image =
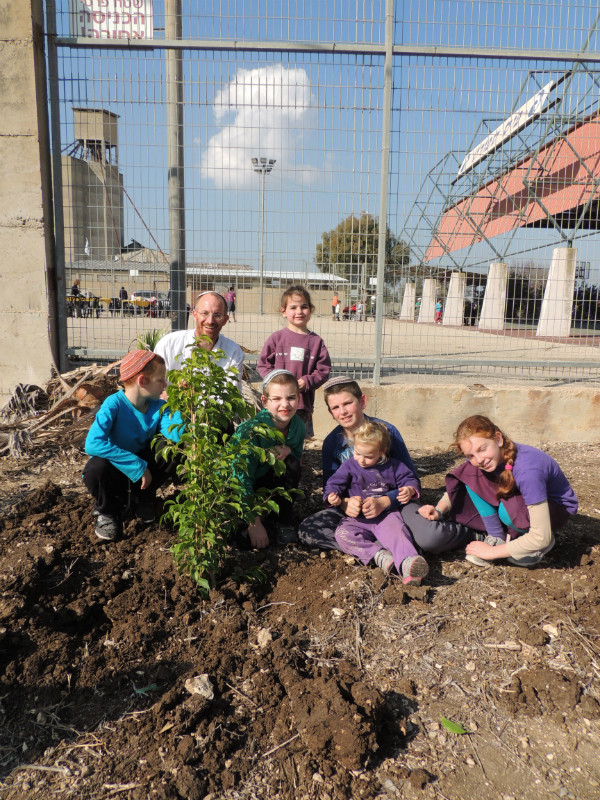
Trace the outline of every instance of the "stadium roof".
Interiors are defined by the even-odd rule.
[[[600,203],[599,192],[600,170],[600,112],[596,112],[575,125],[543,147],[537,153],[522,160],[504,173],[488,182],[475,192],[446,209],[435,230],[425,256],[425,262],[521,227],[550,227],[554,225],[565,228],[579,227],[596,230],[600,229]]]

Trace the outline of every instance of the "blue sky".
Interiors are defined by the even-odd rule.
[[[351,213],[378,213],[381,162],[382,58],[374,55],[184,51],[187,260],[257,265],[260,246],[260,177],[252,172],[251,155],[276,158],[277,163],[265,183],[265,267],[302,270],[311,266],[320,236]],[[549,74],[560,74],[565,65],[525,61],[405,56],[395,59],[389,217],[389,226],[396,234],[409,236],[424,249],[431,233],[412,209],[427,185],[426,175],[438,162],[444,165],[435,175],[438,185],[448,185],[452,165],[543,83]],[[73,141],[72,106],[104,107],[119,114],[120,162],[125,185],[142,217],[163,249],[168,250],[164,81],[164,57],[160,50],[134,52],[60,48],[62,146]],[[396,3],[395,41],[400,45],[548,49],[555,53],[581,48],[597,12],[596,2],[480,2],[416,0]],[[269,41],[383,41],[384,1],[340,0],[293,2],[289,0],[185,0],[183,30],[184,39],[217,37]],[[147,231],[132,207],[126,203],[126,237],[151,245]],[[594,261],[596,236],[581,241],[582,257]],[[570,102],[574,111],[587,89],[581,83],[573,87]],[[67,33],[66,2],[59,3],[59,32]],[[165,24],[161,3],[154,3],[155,25],[158,30]],[[547,230],[538,244],[556,245],[556,237]],[[484,251],[468,254],[466,264],[488,258]],[[532,252],[532,259],[547,258],[547,249]],[[529,237],[522,247],[538,242],[539,236]],[[590,49],[598,49],[598,34],[594,36]]]

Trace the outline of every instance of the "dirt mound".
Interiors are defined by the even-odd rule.
[[[94,538],[90,499],[80,490],[81,455],[69,450],[27,463],[4,462],[3,477],[15,500],[0,520],[0,687],[2,796],[11,800],[84,798],[249,800],[253,798],[453,798],[596,798],[600,795],[599,744],[600,527],[596,453],[585,449],[572,454],[572,462],[590,469],[573,480],[582,500],[582,515],[568,525],[543,567],[528,572],[500,565],[482,571],[467,565],[460,553],[432,560],[427,586],[409,588],[338,553],[319,553],[292,546],[259,553],[232,553],[226,574],[237,575],[250,568],[263,577],[255,582],[228,577],[204,600],[188,579],[177,574],[169,549],[174,533],[159,524],[146,528],[129,520],[122,539],[105,545]],[[319,450],[306,452],[305,497],[298,511],[304,516],[319,505]],[[425,498],[437,499],[448,455],[426,454],[418,464],[426,471]],[[463,725],[467,734],[454,734],[442,721],[448,718]]]

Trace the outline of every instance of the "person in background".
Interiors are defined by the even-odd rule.
[[[339,304],[339,301],[337,292],[335,292],[333,297],[332,300],[332,320],[335,321],[337,317],[336,314],[336,310]]]
[[[141,349],[127,353],[120,366],[120,378],[125,389],[110,396],[103,402],[87,435],[84,449],[90,458],[83,470],[83,482],[95,500],[96,535],[100,540],[113,541],[122,531],[122,510],[128,506],[145,524],[155,520],[156,489],[175,476],[177,464],[163,457],[150,446],[157,433],[173,441],[179,441],[183,424],[180,414],[160,414],[165,401],[160,398],[166,386],[166,367],[162,357],[150,351]]]
[[[435,306],[435,323],[438,324],[442,324],[442,305],[441,301],[436,301]]]
[[[322,338],[308,329],[308,323],[314,310],[309,293],[303,286],[296,285],[287,288],[282,295],[280,305],[281,314],[287,323],[286,327],[270,335],[263,346],[257,366],[258,373],[264,378],[274,369],[283,369],[291,371],[297,377],[300,393],[298,415],[306,425],[308,438],[314,436],[312,420],[315,391],[328,379],[331,367],[329,354]]]
[[[225,299],[227,304],[227,312],[232,318],[235,323],[236,299],[236,293],[234,289],[234,286],[230,286],[228,290],[225,295]]]
[[[484,540],[471,541],[466,548],[468,561],[478,566],[488,566],[491,561],[505,558],[514,566],[535,567],[554,545],[554,534],[578,509],[578,501],[572,488],[556,461],[549,455],[533,447],[515,443],[488,418],[479,414],[462,420],[455,434],[454,448],[465,456],[466,461],[446,476],[446,492],[436,506],[426,505],[419,509],[420,515],[434,524],[442,535],[446,526],[453,528],[458,522],[468,529],[472,540],[478,536]]]
[[[74,281],[70,290],[70,294],[72,297],[73,310],[76,317],[82,317],[83,315],[81,297],[80,281],[77,277]]]
[[[123,285],[120,289],[119,294],[119,299],[122,301],[127,301],[128,299],[128,293],[125,287]]]

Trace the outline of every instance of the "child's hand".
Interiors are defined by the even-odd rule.
[[[355,518],[359,516],[361,512],[362,508],[362,498],[359,496],[355,496],[348,498],[345,514],[348,516]]]
[[[291,452],[291,448],[286,445],[280,445],[282,446],[277,446],[273,448],[273,452],[278,460],[284,460]]]
[[[365,500],[362,505],[362,512],[366,519],[373,519],[378,516],[390,506],[390,499],[386,496],[381,497],[370,497]]]
[[[305,381],[303,378],[299,378],[298,381],[298,387],[301,392],[306,390],[307,386]]]
[[[415,488],[411,486],[400,487],[397,497],[398,501],[403,504],[408,503],[417,492]]]
[[[248,528],[249,539],[252,546],[257,549],[265,549],[269,544],[269,538],[267,532],[261,519],[257,518],[254,524],[250,525]]]
[[[508,557],[510,553],[506,544],[500,544],[496,546],[489,545],[485,542],[476,541],[472,541],[465,548],[467,554],[474,555],[480,558],[491,561],[495,559]]]
[[[327,501],[329,505],[334,506],[339,506],[341,503],[341,497],[336,493],[330,493],[327,498]]]
[[[426,505],[419,507],[418,512],[421,516],[428,520],[437,521],[439,518],[439,514],[436,509],[433,505]]]
[[[147,468],[144,473],[141,479],[141,489],[143,490],[148,489],[152,481],[152,475],[149,469]]]

